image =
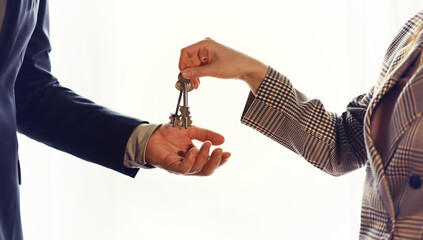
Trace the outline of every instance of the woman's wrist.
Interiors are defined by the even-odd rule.
[[[241,79],[245,81],[248,85],[253,93],[256,95],[260,86],[266,75],[268,71],[268,66],[258,61],[256,63],[252,65],[253,66],[248,69],[248,71]]]

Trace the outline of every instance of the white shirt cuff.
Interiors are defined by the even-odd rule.
[[[146,162],[145,157],[145,153],[148,141],[153,132],[162,125],[158,124],[139,124],[133,131],[129,139],[128,140],[124,156],[124,166],[130,168],[151,168],[153,167]]]

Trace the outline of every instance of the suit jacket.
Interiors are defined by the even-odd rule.
[[[382,160],[381,155],[376,149],[370,134],[370,125],[373,112],[380,100],[398,80],[404,72],[422,51],[423,45],[422,33],[407,55],[404,49],[417,26],[423,23],[423,10],[406,23],[389,47],[383,63],[378,85],[372,88],[368,93],[357,97],[349,103],[345,112],[339,115],[327,111],[319,100],[309,99],[303,94],[295,89],[287,77],[270,68],[256,96],[250,94],[241,121],[302,156],[313,165],[326,172],[336,176],[344,174],[366,165],[366,175],[362,205],[360,239],[423,239],[423,189],[421,182],[423,171],[423,69],[419,68],[403,89],[393,110],[388,132],[385,158]]]
[[[19,190],[20,174],[18,156],[17,130],[22,133],[34,139],[53,147],[89,161],[112,169],[132,177],[136,175],[137,169],[130,169],[123,166],[123,158],[127,141],[132,131],[138,124],[147,122],[123,116],[97,105],[66,88],[62,87],[50,71],[49,53],[51,49],[49,41],[49,16],[47,0],[8,0],[5,19],[0,40],[0,239],[22,239],[22,235],[19,204]]]

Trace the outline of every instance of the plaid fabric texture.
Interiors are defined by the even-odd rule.
[[[381,156],[374,147],[370,132],[370,120],[376,106],[384,96],[421,52],[423,47],[423,34],[419,36],[409,52],[404,49],[417,27],[423,23],[423,10],[406,23],[388,48],[377,85],[367,93],[357,97],[348,104],[345,112],[339,115],[327,111],[319,100],[310,99],[294,88],[287,77],[270,68],[256,96],[250,93],[241,121],[300,155],[313,165],[327,173],[338,176],[362,167],[367,166],[362,205],[360,239],[423,239],[423,187],[421,183],[423,176],[423,71],[421,66],[404,88],[397,101],[393,111],[387,137],[386,158],[382,160]]]

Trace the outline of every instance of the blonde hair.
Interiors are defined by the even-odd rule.
[[[395,72],[397,69],[403,62],[406,58],[407,54],[408,55],[415,44],[418,38],[418,37],[423,30],[423,22],[416,27],[416,28],[411,36],[408,40],[407,44],[405,46],[401,51],[403,51],[402,57],[400,61],[396,64],[392,70],[388,70],[389,72],[390,73]],[[377,85],[380,86],[386,81],[386,77],[390,74],[388,74],[384,76],[379,76],[379,81],[378,79]],[[423,54],[420,54],[418,61],[418,67],[420,67],[423,63]]]
[[[413,34],[410,38],[409,42],[407,44],[404,49],[404,56],[407,56],[416,42],[419,36],[423,29],[423,23],[420,23],[419,25],[413,33]],[[423,54],[420,54],[419,59],[419,67],[422,65],[423,61]],[[404,57],[401,62],[406,58]]]

